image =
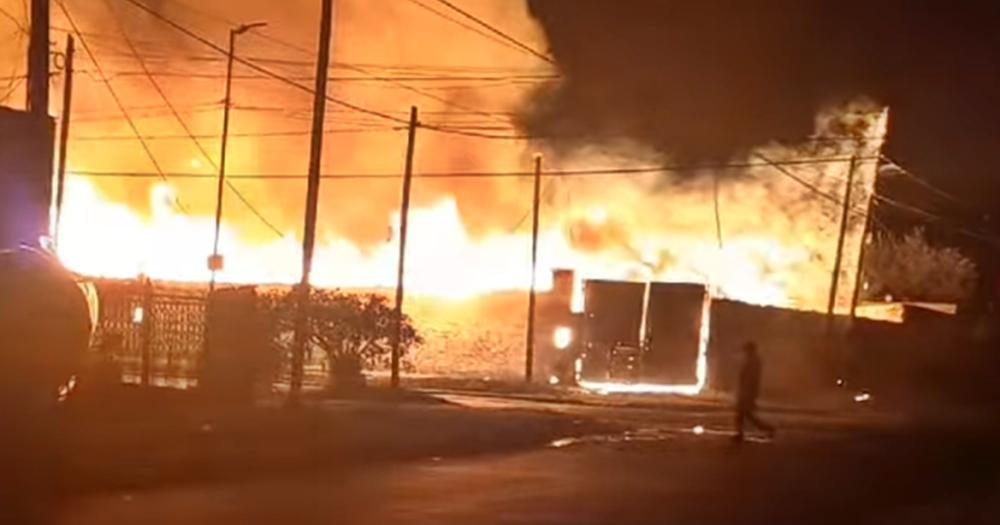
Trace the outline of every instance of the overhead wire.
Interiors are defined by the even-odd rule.
[[[718,170],[730,170],[772,166],[792,166],[825,164],[850,162],[850,157],[828,157],[821,158],[763,162],[735,162],[693,165],[667,165],[632,167],[587,169],[555,170],[545,170],[543,177],[588,177],[648,175],[649,174],[713,169]],[[413,174],[414,178],[525,178],[534,176],[534,171],[446,171],[444,172],[427,172]],[[323,179],[399,179],[404,176],[399,173],[342,173],[340,174],[322,174]],[[259,174],[233,174],[232,178],[250,180],[290,180],[305,179],[308,175],[288,173],[263,173]],[[76,175],[96,177],[145,178],[156,175],[149,173],[113,171],[77,171]],[[199,173],[171,173],[172,176],[187,178],[214,178],[214,175]]]
[[[132,5],[190,38],[222,54],[228,55],[228,51],[215,43],[138,0],[121,0]],[[308,86],[241,57],[235,57],[235,61],[260,73],[306,93],[315,95],[315,91]],[[326,99],[331,103],[366,114],[401,124],[408,124],[408,121],[382,112],[373,110],[327,94]]]
[[[230,26],[235,25],[233,21],[214,12],[205,9],[183,0],[168,0],[173,4],[210,20]],[[383,67],[396,70],[416,68],[420,69],[465,70],[473,69],[480,70],[499,70],[503,68],[475,68],[468,66],[436,66],[430,67],[420,66],[366,64],[358,63],[354,66],[376,68]],[[430,6],[424,4],[423,8],[435,11],[437,15],[447,18],[451,21],[509,48],[514,49],[519,49],[512,44],[474,27]],[[312,68],[315,64],[310,61],[299,61],[262,58],[255,57],[250,59],[256,62],[264,63],[269,62],[280,63],[286,65],[299,66]],[[256,35],[286,48],[298,51],[302,50],[299,46],[264,34]],[[218,57],[203,56],[194,58],[205,60],[218,60]],[[342,63],[333,62],[330,67],[335,68],[346,66]]]
[[[949,219],[942,216],[912,205],[905,203],[899,201],[883,195],[877,194],[873,196],[878,202],[886,204],[893,207],[922,217],[941,226],[969,237],[989,242],[994,245],[1000,245],[1000,236],[992,235],[977,231],[961,226],[949,223]]]
[[[534,211],[532,207],[529,207],[527,211],[523,215],[512,227],[508,229],[510,233],[514,233],[522,227]],[[554,184],[556,179],[549,179],[542,191],[540,200],[543,201],[549,197],[553,192],[555,188]]]
[[[996,244],[1000,244],[1000,236],[993,235],[981,232],[962,226],[951,224],[949,218],[877,193],[874,198],[879,202],[921,217],[938,225],[969,237]],[[936,195],[944,199],[968,209],[969,203],[948,192],[939,188],[922,177],[917,175],[886,155],[881,155],[880,159],[893,169],[899,172]]]
[[[138,0],[122,0],[140,9],[185,35],[220,53],[227,53],[220,46],[174,20],[151,8]],[[475,131],[468,131],[449,126],[421,124],[420,127],[443,133],[479,138],[507,140],[526,140],[534,138],[523,134],[504,134],[486,133]],[[400,124],[410,124],[407,119],[394,116],[387,113],[358,105],[342,99],[327,95],[326,99],[330,102],[343,107]],[[313,89],[293,79],[270,70],[251,61],[237,57],[237,61],[246,66],[269,77],[296,88],[304,92],[315,95]]]
[[[785,165],[779,164],[763,154],[758,152],[754,152],[753,156],[765,162],[766,165],[772,167],[780,173],[816,194],[838,205],[843,205],[843,203],[838,197],[828,193],[798,176],[786,168]]]
[[[403,82],[419,82],[434,81],[435,77],[415,76],[399,78],[372,73],[362,66],[348,63],[338,63],[339,67],[350,70],[363,75],[374,81],[386,83],[435,101],[445,105],[465,110],[495,120],[506,122],[510,119],[495,113],[468,106],[426,91],[420,88],[409,85]],[[265,33],[260,38],[307,55],[311,55],[311,51],[269,35]],[[339,82],[365,80],[356,78],[333,77],[329,80]],[[234,23],[221,17],[214,17],[231,25]],[[453,77],[442,77],[449,82],[457,78]],[[459,80],[468,80],[475,77],[458,77]],[[311,80],[311,78],[299,79],[297,80]],[[488,80],[496,80],[496,78],[488,78]]]
[[[429,93],[425,93],[418,88],[404,84],[402,82],[453,82],[457,81],[466,82],[540,82],[556,80],[559,76],[549,75],[429,75],[387,76],[370,72],[358,66],[348,65],[343,65],[342,68],[361,73],[364,77],[352,76],[329,76],[328,80],[332,82],[371,82],[388,83],[397,87],[409,90],[429,98],[438,96]],[[223,79],[227,76],[222,73],[210,73],[195,71],[165,71],[152,71],[155,76],[162,77],[179,77],[199,79]],[[122,70],[108,72],[109,76],[119,76],[123,77],[148,75],[146,71]],[[272,80],[269,76],[244,74],[232,76],[237,80]],[[483,111],[462,106],[458,103],[445,99],[437,101],[443,104],[482,114],[490,114]],[[287,77],[296,81],[308,81],[314,77],[302,75]]]
[[[922,177],[905,168],[899,163],[885,155],[881,155],[881,159],[888,164],[892,168],[938,196],[961,206],[967,207],[968,203],[952,194],[941,189],[931,183]]]
[[[134,45],[117,11],[109,0],[104,0],[117,24],[123,38],[142,69],[147,73],[147,77],[157,93],[169,108],[172,115],[202,155],[215,170],[219,171],[219,166],[201,143],[181,116],[154,76],[150,74],[145,61]],[[284,233],[269,220],[262,213],[231,181],[227,179],[225,184],[253,215],[279,238],[284,238]]]
[[[0,96],[0,103],[6,104],[26,80],[26,75],[20,75],[21,65],[20,61],[15,61],[12,70],[12,74],[3,79],[6,83]],[[27,22],[23,22],[17,18],[14,14],[0,7],[0,12],[14,24],[16,28],[14,37],[16,41],[14,45],[17,46],[21,45],[28,34]],[[27,11],[25,11],[25,17],[27,17]]]
[[[556,65],[555,60],[551,57],[536,50],[524,43],[476,16],[464,10],[448,0],[436,0],[438,3],[443,5],[471,21],[504,40],[512,44],[519,49],[552,65]]]
[[[424,124],[425,128],[443,132],[484,138],[521,139],[536,138],[523,135],[506,134],[502,135],[484,133],[479,131],[494,131],[498,128],[478,128],[469,129],[453,128],[446,125]],[[136,0],[123,0],[129,3],[157,18],[183,33],[220,53],[226,52],[222,48],[172,20],[162,15]],[[772,161],[763,155],[759,155],[766,165],[774,167],[800,184],[834,202],[839,204],[840,200],[803,180],[783,167],[788,164]],[[240,58],[239,62],[273,79],[278,80],[310,93],[311,89],[298,83],[293,79],[288,78]],[[365,108],[343,101],[328,97],[333,102],[354,111],[359,111],[380,118],[400,123],[404,120],[385,113]],[[571,176],[631,173],[639,173],[631,170],[606,170],[602,172],[576,173],[566,173],[562,175]],[[526,176],[531,175],[518,173],[508,174],[452,174],[441,174],[441,175],[466,177],[483,175],[490,176]],[[377,175],[361,175],[356,177],[378,178]],[[455,9],[461,10],[449,2],[441,2]],[[661,167],[652,171],[670,171]],[[262,178],[258,176],[248,176],[244,178]],[[272,178],[291,178],[286,176],[277,176]],[[331,176],[337,178],[346,178],[343,176]],[[399,176],[394,174],[390,176],[395,178]],[[474,18],[472,14],[464,14]],[[557,172],[550,175],[559,175]]]
[[[158,119],[171,116],[168,108],[154,108],[149,107],[138,109],[126,108],[133,120],[148,119]],[[120,115],[116,115],[94,112],[77,117],[74,117],[74,124],[114,122],[124,120]],[[219,105],[202,105],[198,106],[187,106],[179,108],[178,112],[189,115],[212,112],[218,111]],[[133,134],[131,138],[136,138]]]
[[[518,51],[522,51],[520,48],[506,41],[488,33],[452,16],[447,13],[433,7],[420,0],[407,0],[411,3],[441,18],[491,41],[507,48]]]
[[[312,130],[289,130],[285,131],[235,132],[229,133],[229,139],[240,138],[298,137],[311,135]],[[145,135],[145,140],[186,140],[190,139],[205,140],[220,140],[221,136],[214,134],[160,134],[158,135]],[[325,135],[395,132],[407,129],[402,127],[384,127],[382,128],[358,128],[324,129]],[[134,136],[118,135],[86,135],[73,137],[73,141],[125,141],[136,140]]]
[[[58,5],[80,41],[82,47],[102,77],[109,93],[133,132],[139,140],[146,155],[162,180],[169,183],[169,180],[147,143],[143,138],[138,128],[126,109],[116,90],[104,74],[103,69],[96,56],[92,51],[87,41],[80,32],[79,28],[63,0],[58,0]],[[174,203],[184,214],[188,213],[186,207],[180,200],[179,196],[174,193]]]
[[[23,23],[14,15],[10,11],[0,6],[0,12],[3,16],[11,21],[21,33],[26,34],[29,32],[27,26]]]
[[[17,91],[25,81],[25,78],[14,78],[8,85],[3,93],[4,94],[0,94],[0,103],[6,104],[9,100]]]

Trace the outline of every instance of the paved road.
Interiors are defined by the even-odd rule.
[[[439,458],[328,475],[216,485],[190,486],[133,494],[112,494],[76,501],[64,508],[59,522],[68,525],[123,523],[242,524],[246,523],[343,524],[667,524],[956,523],[963,513],[997,503],[990,492],[971,491],[954,478],[953,457],[934,454],[940,448],[903,444],[891,438],[875,439],[854,428],[832,425],[824,429],[812,424],[799,428],[786,420],[785,430],[776,441],[732,445],[723,420],[696,413],[680,420],[675,416],[658,420],[644,415],[649,424],[633,433],[579,441],[560,441],[547,448],[514,454],[461,458]]]

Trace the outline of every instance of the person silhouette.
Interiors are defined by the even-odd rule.
[[[733,439],[740,442],[744,440],[746,423],[750,423],[751,425],[764,432],[770,437],[775,436],[776,428],[761,419],[756,412],[759,393],[762,379],[763,365],[759,355],[756,343],[749,341],[742,346],[743,360],[740,370],[735,411],[735,422],[736,434]]]

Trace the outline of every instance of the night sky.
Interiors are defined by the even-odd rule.
[[[795,140],[813,132],[814,115],[821,107],[863,96],[891,107],[890,134],[886,154],[963,202],[949,201],[908,180],[884,180],[880,192],[945,217],[927,226],[938,240],[961,246],[980,261],[980,267],[996,267],[996,248],[955,231],[956,226],[1000,235],[1000,175],[1000,2],[960,1],[841,0],[835,1],[769,0],[738,1],[602,0],[529,0],[533,13],[541,22],[567,80],[558,90],[538,93],[532,113],[525,116],[527,126],[535,133],[565,137],[571,144],[626,134],[678,159],[721,159],[775,139]],[[928,221],[892,210],[879,210],[884,221],[905,228]]]

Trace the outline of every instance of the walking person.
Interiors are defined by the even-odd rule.
[[[756,343],[749,341],[742,346],[743,360],[740,370],[735,411],[736,409],[735,420],[736,433],[734,440],[741,443],[744,439],[744,429],[747,422],[771,437],[775,435],[776,429],[771,425],[760,419],[756,412],[756,405],[760,390],[763,368]]]

